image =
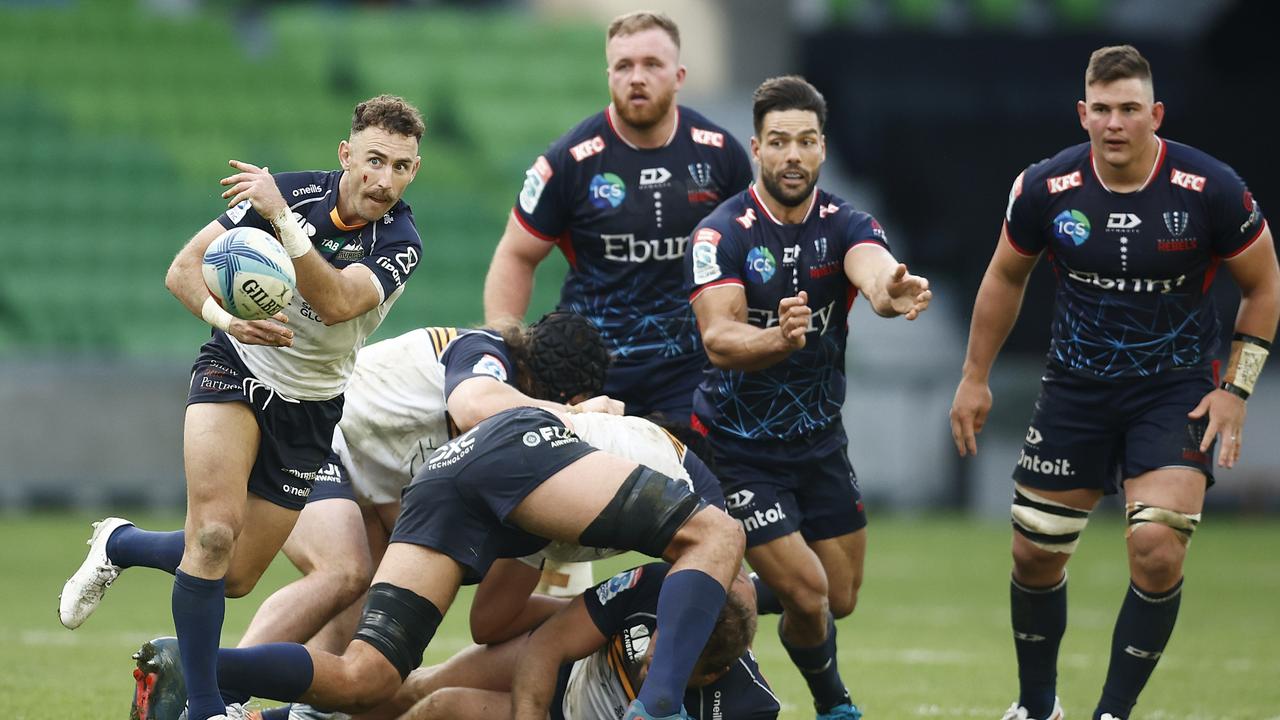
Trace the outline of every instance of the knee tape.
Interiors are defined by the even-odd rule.
[[[607,506],[579,537],[579,544],[586,546],[638,551],[653,557],[660,558],[679,528],[707,503],[691,491],[687,485],[641,464],[630,474]]]
[[[442,615],[433,603],[411,591],[388,583],[377,583],[370,588],[361,620],[354,637],[371,645],[384,655],[398,671],[403,681],[421,663],[423,655],[442,619]]]
[[[1126,513],[1128,524],[1126,532],[1126,537],[1130,536],[1138,526],[1148,523],[1156,523],[1164,525],[1174,530],[1179,540],[1184,546],[1188,545],[1201,517],[1200,513],[1190,514],[1149,505],[1135,501],[1126,504]]]
[[[1075,551],[1081,533],[1087,525],[1089,512],[1049,500],[1023,488],[1015,488],[1015,496],[1011,511],[1013,528],[1037,546],[1049,552],[1070,554]]]

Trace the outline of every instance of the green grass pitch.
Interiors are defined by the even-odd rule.
[[[872,518],[865,581],[857,613],[839,622],[841,671],[869,720],[925,718],[998,718],[1017,693],[1007,613],[1008,525],[930,516]],[[9,514],[0,518],[0,716],[8,720],[90,720],[127,717],[132,688],[130,655],[144,639],[171,633],[169,576],[145,569],[126,570],[91,621],[73,633],[62,628],[55,617],[56,597],[66,577],[81,562],[90,516]],[[1280,720],[1280,577],[1275,526],[1263,522],[1218,519],[1210,515],[1195,538],[1188,564],[1188,580],[1177,631],[1132,720]],[[1059,688],[1069,719],[1087,719],[1101,689],[1114,617],[1127,585],[1122,528],[1116,519],[1098,518],[1092,523],[1071,566],[1070,621],[1060,663]],[[812,718],[807,692],[777,642],[774,618],[763,618],[754,651],[783,704],[784,719]],[[233,645],[259,602],[297,573],[281,558],[250,597],[228,602],[223,644]],[[427,663],[440,661],[469,641],[465,625],[470,594],[464,591],[427,653]],[[143,527],[172,528],[181,524],[178,516],[136,517]],[[597,579],[636,560],[631,556],[596,565]]]

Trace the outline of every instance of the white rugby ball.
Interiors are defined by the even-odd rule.
[[[204,254],[202,272],[208,290],[218,303],[231,314],[245,320],[266,319],[283,310],[290,303],[296,284],[295,271],[291,260],[280,243],[268,233],[253,227],[239,227],[226,231],[211,243]]]

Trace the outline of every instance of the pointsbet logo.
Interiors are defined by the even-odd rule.
[[[1091,224],[1087,216],[1079,210],[1072,209],[1061,212],[1054,220],[1053,224],[1055,235],[1060,239],[1065,241],[1069,240],[1077,246],[1081,245],[1088,239],[1091,229]]]

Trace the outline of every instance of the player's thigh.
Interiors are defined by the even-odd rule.
[[[1047,497],[1057,493],[1090,489],[1099,495],[1118,491],[1119,468],[1124,450],[1124,401],[1114,384],[1081,378],[1050,367],[1044,375],[1040,392],[1013,471],[1014,482]]]
[[[237,530],[243,513],[247,483],[258,452],[260,435],[255,415],[247,404],[239,402],[189,404],[185,413],[183,450],[188,500],[188,525],[201,525],[208,521],[230,522]]]
[[[264,573],[289,536],[301,512],[283,507],[250,493],[247,500],[242,529],[235,542],[235,547],[226,576],[227,595],[231,597],[242,597],[250,592]]]
[[[502,720],[512,717],[512,701],[510,693],[471,688],[451,687],[439,690],[420,701],[403,716],[401,720]]]
[[[513,509],[506,520],[540,537],[567,542],[576,542],[583,532],[611,502],[628,477],[638,467],[636,462],[603,452],[593,452],[578,459],[556,472],[539,484]]]
[[[360,511],[363,519],[365,536],[371,559],[375,565],[380,562],[390,541],[392,531],[401,509],[399,501],[385,505],[361,506]]]
[[[1134,480],[1158,472],[1160,478],[1176,477],[1167,483],[1162,480],[1137,483],[1149,485],[1158,496],[1169,492],[1172,499],[1181,499],[1183,503],[1202,501],[1205,488],[1213,483],[1213,469],[1212,460],[1216,438],[1205,453],[1200,450],[1209,418],[1191,419],[1188,414],[1215,385],[1208,373],[1180,372],[1145,379],[1129,393],[1135,396],[1130,404],[1134,405],[1126,424],[1123,474],[1127,499],[1135,491]],[[1166,470],[1191,471],[1189,476],[1200,475],[1199,481],[1190,480],[1180,489],[1177,477],[1165,474]]]
[[[443,553],[430,548],[406,542],[392,542],[388,547],[373,577],[372,584],[386,583],[412,592],[430,601],[442,615],[447,612],[455,597],[463,577],[463,568],[459,563]]]
[[[344,573],[367,575],[373,571],[364,521],[360,507],[352,500],[339,498],[308,501],[283,547],[285,554],[304,575],[322,569]]]
[[[804,609],[818,611],[818,606],[824,605],[829,587],[821,559],[805,541],[799,532],[793,532],[746,549],[746,558],[761,580],[778,594],[784,605],[800,605]]]
[[[828,596],[832,613],[837,617],[843,617],[851,613],[856,605],[858,592],[862,584],[867,542],[867,529],[863,527],[855,532],[835,537],[809,542],[810,546],[822,564],[828,583]]]

